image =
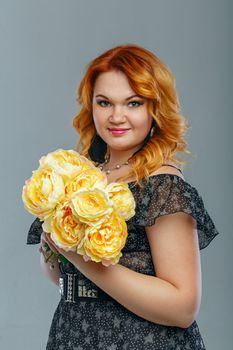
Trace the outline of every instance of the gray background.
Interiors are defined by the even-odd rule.
[[[185,168],[185,179],[199,190],[209,213],[221,234],[202,252],[203,292],[201,309],[197,320],[207,348],[213,350],[223,350],[232,349],[232,220],[232,73],[232,1],[198,0],[194,1],[180,0],[142,1],[132,0],[104,1],[24,0],[18,1],[0,0],[0,59],[1,173],[1,234],[0,257],[1,277],[0,300],[0,347],[5,350],[20,349],[44,350],[53,313],[59,298],[57,288],[44,278],[40,273],[38,246],[25,246],[26,236],[33,217],[24,210],[21,198],[21,193],[24,182],[38,166],[38,159],[44,154],[61,147],[67,149],[74,148],[78,136],[71,126],[73,117],[77,111],[75,91],[87,64],[94,57],[110,47],[125,43],[136,43],[153,51],[168,65],[175,75],[183,113],[192,125],[187,136],[189,147],[196,157],[190,158],[191,164]]]

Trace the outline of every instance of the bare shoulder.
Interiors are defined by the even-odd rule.
[[[174,163],[168,162],[165,163],[168,165],[164,165],[157,169],[151,173],[150,172],[150,176],[161,174],[171,174],[176,175],[180,177],[184,180],[186,179],[184,177],[180,170],[178,170],[179,166]]]

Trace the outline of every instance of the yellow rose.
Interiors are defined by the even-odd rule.
[[[112,203],[109,199],[106,191],[102,189],[91,189],[89,190],[85,189],[83,190],[79,190],[74,196],[71,200],[73,213],[80,221],[88,224],[89,225],[95,225],[99,223],[104,221],[111,213],[113,208],[112,207]]]
[[[32,177],[26,181],[23,187],[22,195],[22,199],[25,207],[30,213],[35,215],[41,219],[45,219],[52,214],[57,204],[64,199],[65,193],[64,183],[62,177],[55,173],[53,169],[49,168],[44,168],[33,171]]]
[[[58,207],[53,215],[46,219],[42,225],[44,231],[51,234],[51,237],[57,246],[67,251],[76,251],[77,247],[81,245],[84,238],[85,232],[85,225],[78,220],[73,214],[69,203],[67,202],[62,205]]]
[[[116,264],[119,260],[122,255],[121,251],[125,245],[128,234],[127,229],[127,225],[124,220],[122,216],[117,213],[118,212],[113,211],[109,219],[105,221],[101,224],[97,226],[87,226],[85,233],[85,239],[82,246],[77,251],[80,255],[81,253],[86,261],[91,260],[97,262],[102,262],[103,265],[107,266]]]
[[[77,152],[72,150],[67,150],[59,149],[55,151],[50,153],[45,156],[41,157],[39,161],[41,168],[49,166],[49,167],[55,169],[56,173],[65,177],[74,177],[81,173],[84,170],[93,168],[94,164],[86,158],[82,156]]]
[[[93,168],[91,169],[85,170],[80,174],[74,178],[67,182],[67,184],[65,188],[65,191],[68,196],[72,196],[78,191],[81,189],[101,188],[105,188],[107,184],[107,179],[106,175],[97,168]]]
[[[135,206],[136,206],[134,198],[132,193],[129,188],[127,184],[122,182],[118,182],[120,183],[111,183],[107,185],[106,190],[109,194],[109,198],[113,201],[114,208],[123,216],[126,221],[128,220],[135,215]]]

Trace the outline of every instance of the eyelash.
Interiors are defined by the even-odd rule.
[[[104,108],[108,106],[106,105],[102,105],[102,103],[107,103],[109,104],[110,102],[106,100],[99,100],[98,99],[97,104]],[[132,103],[137,103],[137,106],[133,105],[135,106],[132,106],[136,108],[141,106],[142,104],[143,106],[143,102],[137,101],[130,101],[129,104]]]

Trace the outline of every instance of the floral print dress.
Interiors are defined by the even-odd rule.
[[[62,297],[55,311],[49,333],[46,350],[142,350],[204,350],[205,346],[196,321],[187,328],[161,325],[148,321],[133,313],[109,296],[107,300],[88,298],[81,298],[75,303],[67,303]],[[120,259],[119,264],[140,273],[156,276],[156,272],[153,265],[150,249],[145,230],[146,226],[153,225],[156,219],[161,216],[181,212],[191,215],[196,221],[200,249],[205,248],[218,233],[217,229],[204,206],[202,198],[196,189],[176,174],[158,174],[150,177],[144,188],[141,188],[133,182],[129,183],[129,187],[133,194],[136,202],[136,215],[127,222],[128,228],[128,238]],[[31,224],[27,240],[27,244],[35,244],[40,242],[40,235],[42,231],[41,223],[38,218]],[[60,265],[61,273],[77,274],[79,280],[82,285],[97,287],[94,283],[81,274],[72,264]]]

